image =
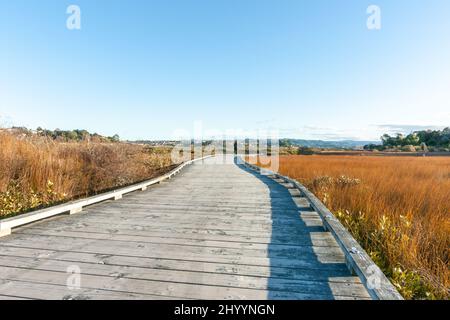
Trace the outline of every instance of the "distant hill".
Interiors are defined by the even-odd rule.
[[[331,141],[315,140],[293,139],[280,139],[280,146],[286,146],[284,147],[292,146],[296,146],[312,148],[335,149],[348,149],[363,148],[363,146],[371,144],[381,144],[377,141],[359,141],[353,140]]]
[[[180,141],[170,140],[135,140],[131,141],[127,141],[131,143],[144,144],[152,146],[174,146],[178,144],[179,142]]]
[[[332,141],[314,140],[294,139],[285,139],[279,139],[280,147],[305,147],[310,148],[333,149],[362,149],[366,145],[381,145],[381,142],[377,141],[358,141],[352,140]],[[180,142],[177,141],[167,140],[150,141],[148,140],[140,140],[138,141],[132,141],[135,143],[139,143],[153,145],[174,145]],[[257,141],[253,139],[246,139],[246,143],[250,143],[252,145],[256,145]],[[208,141],[204,140],[202,144],[208,144],[212,141]],[[238,140],[242,142],[244,140]]]

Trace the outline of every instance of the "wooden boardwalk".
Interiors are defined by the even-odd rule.
[[[145,191],[132,193],[119,200],[102,202],[71,216],[63,215],[22,227],[12,234],[0,239],[0,299],[16,298],[33,299],[370,299],[369,295],[357,276],[352,276],[346,266],[344,255],[332,235],[324,230],[319,215],[311,209],[307,200],[301,197],[298,190],[236,164],[213,164],[214,160],[210,158],[187,167],[171,180],[152,187]],[[80,271],[80,289],[75,288],[77,276],[70,273]]]

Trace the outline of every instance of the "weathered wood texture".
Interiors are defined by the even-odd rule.
[[[169,181],[150,187],[145,191],[128,194],[116,201],[111,200],[85,208],[82,212],[68,216],[59,216],[25,226],[0,239],[0,299],[266,299],[370,299],[368,292],[358,277],[351,274],[347,267],[344,253],[331,233],[324,230],[321,217],[312,209],[308,200],[302,197],[297,190],[235,163],[213,165],[214,159],[207,159],[187,167]],[[81,271],[79,289],[73,289],[73,276],[67,270]]]

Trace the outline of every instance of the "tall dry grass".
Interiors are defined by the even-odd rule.
[[[171,168],[170,148],[153,148],[126,143],[57,142],[46,137],[32,136],[21,136],[4,131],[0,131],[0,218],[58,202],[93,194],[106,190],[151,178],[164,172]]]
[[[280,156],[280,173],[295,179],[302,183],[317,195],[339,218],[398,288],[406,299],[449,298],[450,275],[449,268],[450,226],[450,158],[425,157],[313,156]]]

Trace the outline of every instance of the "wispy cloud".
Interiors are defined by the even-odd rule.
[[[0,128],[5,128],[13,126],[13,118],[10,116],[6,114],[1,114],[0,112]]]

